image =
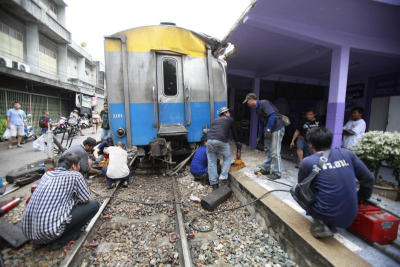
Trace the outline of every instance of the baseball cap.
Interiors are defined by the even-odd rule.
[[[245,98],[243,102],[243,104],[247,103],[249,101],[247,100],[254,99],[255,99],[256,101],[257,97],[255,93],[248,93]]]

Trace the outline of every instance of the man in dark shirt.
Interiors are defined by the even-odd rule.
[[[90,137],[89,137],[83,141],[83,145],[76,145],[72,146],[62,154],[64,155],[68,153],[73,153],[77,154],[80,158],[80,172],[83,174],[89,173],[90,174],[96,174],[101,173],[101,171],[96,169],[92,168],[92,162],[89,158],[88,152],[89,153],[90,153],[96,145],[96,140]]]
[[[41,135],[45,134],[48,131],[51,120],[49,116],[49,112],[46,110],[45,111],[44,109],[43,114],[39,119],[39,126],[41,129]]]
[[[108,104],[106,103],[104,103],[104,110],[101,111],[100,116],[102,124],[101,129],[102,130],[101,135],[101,139],[102,141],[106,139],[107,137],[111,137],[111,131],[109,123],[109,113]]]
[[[114,145],[112,137],[108,137],[108,138],[95,147],[94,150],[93,154],[97,162],[104,160],[104,149],[107,147],[113,146]],[[103,154],[103,158],[102,156]]]
[[[268,100],[258,100],[256,94],[252,93],[248,93],[242,104],[248,103],[246,104],[251,108],[256,108],[256,112],[259,120],[259,128],[258,135],[264,134],[264,141],[266,157],[260,169],[255,171],[255,174],[259,172],[264,175],[268,175],[268,178],[275,180],[281,178],[281,145],[285,130],[284,124],[280,118],[278,109]]]
[[[222,186],[227,184],[228,175],[231,163],[231,155],[229,142],[229,135],[231,131],[236,144],[238,139],[236,131],[234,125],[234,120],[230,117],[230,113],[228,107],[223,107],[218,110],[219,117],[214,120],[211,124],[210,130],[207,134],[207,149],[208,169],[208,173],[210,184],[214,190],[218,188],[218,180]],[[221,173],[218,179],[217,162],[217,156],[220,155],[223,157],[223,161]]]
[[[290,148],[294,148],[296,145],[296,151],[299,163],[304,159],[302,158],[309,156],[313,153],[305,140],[307,132],[311,129],[314,128],[320,127],[320,122],[316,120],[316,115],[313,109],[310,108],[305,110],[304,118],[300,123],[293,136],[290,146]],[[296,169],[300,166],[296,165]]]
[[[331,237],[335,227],[341,227],[346,228],[351,225],[358,213],[358,201],[363,201],[368,199],[372,193],[374,183],[374,179],[373,175],[364,164],[352,151],[342,148],[338,148],[331,151],[323,168],[313,180],[313,184],[315,191],[315,201],[312,205],[311,210],[311,215],[314,221],[311,227],[311,232],[315,238]],[[313,167],[319,163],[321,157],[325,151],[330,149],[332,142],[332,134],[326,127],[310,129],[307,134],[307,140],[314,154],[304,159],[301,163],[298,175],[298,181],[300,182],[308,176],[312,171]],[[356,178],[359,182],[360,188],[357,193]]]

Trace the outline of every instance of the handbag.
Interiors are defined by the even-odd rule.
[[[302,182],[298,183],[291,188],[290,192],[295,201],[305,210],[308,216],[311,212],[311,207],[315,200],[315,191],[313,188],[312,183],[314,179],[319,173],[323,169],[324,165],[328,160],[329,155],[331,150],[326,150],[319,160],[318,164],[313,166],[313,170]]]
[[[285,127],[288,127],[291,123],[289,117],[286,117],[288,116],[282,114],[278,114],[277,117],[281,119]]]

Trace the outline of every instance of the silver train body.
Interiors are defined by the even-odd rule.
[[[136,28],[124,31],[105,38],[105,62],[107,95],[109,106],[110,124],[114,140],[124,142],[129,146],[148,146],[154,143],[164,143],[163,138],[168,143],[170,139],[179,138],[189,144],[199,142],[205,129],[210,127],[211,122],[217,115],[217,110],[227,104],[226,63],[214,55],[224,47],[217,41],[209,37],[184,29],[169,25],[161,25]],[[156,156],[157,152],[149,152]]]

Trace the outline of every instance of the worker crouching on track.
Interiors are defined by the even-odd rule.
[[[207,142],[207,138],[208,137],[204,136],[201,139],[201,145],[196,151],[193,157],[190,167],[190,171],[194,177],[195,180],[200,181],[204,184],[208,184],[208,169],[207,148],[206,146]]]
[[[86,138],[88,139],[85,139],[82,145],[76,145],[72,146],[62,154],[64,155],[68,153],[76,153],[80,158],[80,170],[82,174],[97,174],[101,172],[102,171],[92,168],[92,161],[89,157],[88,152],[90,152],[93,150],[97,143],[95,139],[90,137]]]
[[[127,162],[128,158],[128,155],[123,142],[117,142],[117,146],[112,146],[104,148],[104,153],[109,154],[109,165],[102,167],[102,171],[106,178],[107,188],[110,189],[115,187],[115,181],[121,179],[123,188],[128,186],[131,171],[129,167]]]
[[[95,157],[96,161],[96,162],[100,162],[104,160],[104,149],[106,148],[114,145],[112,137],[109,137],[105,139],[107,140],[102,141],[99,145],[94,148],[93,156]]]
[[[322,169],[317,175],[312,182],[312,187],[315,193],[315,201],[311,207],[311,215],[314,221],[311,227],[311,232],[314,237],[318,238],[331,237],[336,227],[346,228],[350,226],[356,217],[358,212],[358,201],[366,200],[371,196],[374,183],[374,179],[373,175],[364,164],[352,151],[341,148],[334,149],[329,152],[332,142],[332,134],[326,127],[310,129],[306,136],[309,144],[314,154],[306,158],[301,162],[298,175],[298,179],[299,183],[309,176],[313,169],[319,163],[320,159],[323,154],[328,154],[326,162],[322,165]],[[360,188],[357,193],[356,178],[359,180]]]
[[[285,127],[281,119],[280,119],[278,110],[269,100],[258,100],[256,94],[252,93],[248,93],[243,103],[243,104],[247,103],[248,107],[255,108],[259,119],[259,129],[258,134],[264,134],[264,141],[266,157],[260,169],[255,171],[257,175],[259,171],[262,175],[267,175],[269,179],[275,180],[281,178],[281,144],[285,131]]]
[[[238,144],[238,140],[236,131],[234,125],[234,120],[230,117],[230,113],[228,107],[223,107],[218,110],[219,117],[214,120],[211,124],[210,129],[207,134],[207,148],[208,170],[209,181],[214,191],[219,187],[218,182],[221,185],[227,185],[228,174],[230,169],[231,161],[231,155],[230,146],[228,141],[230,132],[231,132],[237,146]],[[218,180],[218,172],[217,167],[218,161],[217,156],[220,155],[223,157],[223,161],[221,173]]]
[[[90,196],[90,191],[82,175],[79,171],[80,167],[80,157],[74,153],[65,153],[59,160],[56,169],[45,173],[42,177],[39,184],[33,193],[29,202],[23,214],[22,221],[22,229],[27,238],[33,241],[36,246],[51,244],[51,249],[57,249],[63,247],[70,241],[78,238],[82,228],[97,212],[99,208],[99,203],[95,200],[89,200]]]

